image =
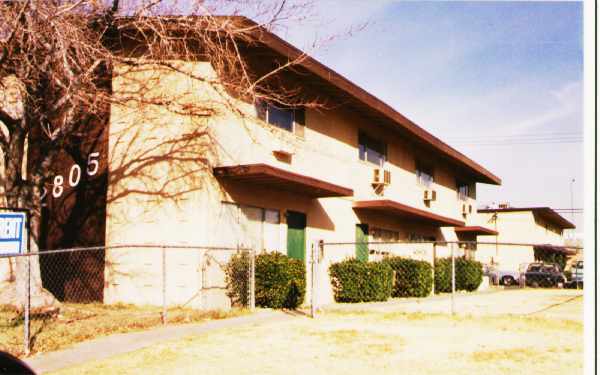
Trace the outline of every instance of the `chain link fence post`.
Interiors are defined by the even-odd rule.
[[[316,246],[314,241],[311,246],[311,318],[315,318],[317,311],[317,302],[318,280],[318,266],[320,254],[323,254],[324,242],[321,240],[316,243]]]
[[[452,263],[451,272],[451,279],[452,283],[451,296],[451,314],[454,315],[455,313],[455,297],[456,283],[455,250],[455,245],[456,244],[452,243],[450,244],[451,250],[451,265]]]
[[[30,320],[31,298],[31,266],[30,255],[27,255],[27,277],[25,298],[24,311],[24,351],[25,355],[29,355],[30,351]],[[26,251],[30,252],[29,247]]]
[[[431,296],[435,296],[435,271],[436,255],[436,251],[437,251],[435,242],[433,242],[432,257],[432,287]]]
[[[161,321],[163,325],[167,325],[167,304],[166,297],[167,299],[166,284],[166,250],[163,245],[161,248],[161,258],[162,268],[161,266],[162,274],[162,304]]]
[[[250,259],[249,282],[249,306],[251,311],[255,311],[255,280],[256,254],[254,249],[250,249]]]
[[[311,271],[311,311],[310,309],[311,318],[315,318],[316,316],[316,297],[315,299],[316,292],[315,273],[315,269],[314,265],[315,265],[316,252],[316,248],[314,242],[311,245],[311,255],[310,259]]]

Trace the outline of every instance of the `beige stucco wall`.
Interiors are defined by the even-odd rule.
[[[511,212],[498,212],[497,219],[493,219],[493,213],[479,213],[478,218],[481,224],[498,231],[498,236],[478,236],[478,242],[499,242],[499,245],[492,244],[488,245],[479,244],[476,259],[485,263],[497,263],[501,269],[517,271],[520,264],[534,262],[534,254],[533,247],[519,244],[542,244],[563,245],[563,239],[559,229],[555,227],[554,231],[550,230],[552,224],[534,216],[533,211],[513,211]],[[516,245],[507,245],[511,243]]]
[[[106,245],[111,246],[122,244],[165,244],[204,246],[238,246],[246,234],[223,229],[231,225],[223,201],[278,210],[281,218],[279,251],[286,252],[286,235],[285,211],[292,210],[307,214],[306,245],[306,263],[309,271],[310,247],[319,240],[330,242],[350,242],[355,240],[355,225],[360,222],[381,228],[398,231],[403,241],[412,233],[449,241],[457,240],[452,228],[434,228],[388,217],[367,214],[360,216],[351,208],[355,200],[390,199],[441,215],[471,222],[475,215],[462,215],[452,168],[428,154],[419,154],[409,143],[392,133],[343,110],[307,110],[305,135],[301,137],[258,121],[253,105],[232,98],[205,82],[194,81],[184,74],[148,70],[114,78],[113,86],[116,96],[145,84],[153,88],[144,94],[151,99],[158,97],[170,105],[140,105],[135,101],[123,100],[121,104],[112,106],[109,143],[109,188],[107,202]],[[105,302],[128,302],[142,304],[160,304],[162,300],[162,249],[111,249],[107,254]],[[207,265],[203,250],[169,250],[167,254],[167,299],[169,303],[186,303],[200,307],[228,307],[224,286],[224,273],[217,261]],[[312,199],[287,192],[233,183],[221,183],[212,177],[211,167],[263,163],[354,189],[354,197]],[[392,183],[381,197],[375,194],[370,183],[374,165],[358,160],[358,129],[388,142],[388,168],[391,172]],[[319,304],[333,301],[327,269],[331,263],[355,256],[354,245],[326,246],[318,268]],[[418,185],[415,173],[415,158],[431,161],[435,168],[433,189],[437,191],[437,200],[427,207],[423,200],[423,188]],[[392,252],[427,260],[433,257],[431,246],[411,245],[386,249]],[[211,105],[218,110],[209,116],[192,117],[177,114],[177,110],[198,103]],[[214,73],[207,63],[187,63],[180,66],[199,76],[214,78]],[[282,148],[293,152],[290,164],[276,160],[273,151]],[[224,264],[233,252],[214,250],[211,254],[218,254]],[[173,146],[187,157],[183,161],[173,156]],[[237,109],[238,113],[223,105],[223,100]],[[440,248],[438,254],[449,254],[449,248]],[[475,201],[469,198],[468,203],[475,209]],[[311,298],[309,286],[307,300]],[[310,270],[307,279],[310,286]]]

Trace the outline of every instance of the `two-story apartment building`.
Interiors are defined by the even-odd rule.
[[[494,237],[487,235],[478,237],[478,241],[493,244],[479,244],[475,255],[475,259],[487,264],[496,264],[499,268],[509,270],[518,270],[520,264],[533,262],[535,258],[535,249],[572,255],[574,251],[564,246],[563,230],[568,229],[574,229],[576,226],[555,211],[548,207],[511,207],[507,204],[502,207],[479,209],[478,214],[482,224],[491,228],[498,233]]]
[[[97,151],[91,149],[92,166],[106,171],[106,202],[102,210],[103,243],[109,247],[126,244],[173,244],[218,247],[249,247],[259,251],[279,251],[308,262],[308,248],[319,240],[331,242],[422,240],[450,241],[487,230],[474,222],[477,183],[500,184],[501,180],[483,167],[435,137],[380,100],[314,59],[307,57],[291,70],[278,73],[297,83],[297,87],[334,104],[315,108],[287,107],[267,102],[249,102],[190,77],[218,77],[212,66],[205,61],[178,61],[179,70],[131,70],[113,79],[112,89],[115,94],[135,92],[136,85],[152,82],[151,90],[144,95],[164,97],[165,106],[141,106],[124,101],[111,107],[110,118],[100,138],[104,145]],[[161,258],[160,251],[133,249],[107,250],[99,267],[104,270],[104,287],[99,295],[106,302],[160,303]],[[199,252],[172,250],[167,261],[169,272],[169,303],[185,302],[202,307],[225,307],[229,303],[222,288],[206,288],[207,284],[222,284],[223,272],[213,265],[208,268]],[[250,49],[267,64],[270,59],[294,60],[303,53],[274,34],[262,31]],[[369,258],[369,247],[349,245],[329,249],[319,270],[319,284],[325,289],[318,295],[321,302],[332,301],[327,264],[348,257]],[[193,118],[165,107],[184,107],[193,100],[211,102],[222,110],[200,118]],[[223,252],[222,263],[232,254]]]

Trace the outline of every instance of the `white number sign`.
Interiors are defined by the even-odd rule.
[[[86,171],[87,175],[90,176],[96,175],[99,169],[99,162],[100,152],[93,152],[88,155]],[[69,170],[68,181],[69,186],[76,187],[80,182],[82,174],[82,168],[77,164],[73,164]],[[54,177],[52,188],[52,195],[54,198],[58,198],[64,193],[64,178],[61,174]],[[48,189],[43,186],[41,194],[42,207],[46,206],[45,198],[48,196]]]

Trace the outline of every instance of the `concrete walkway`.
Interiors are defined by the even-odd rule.
[[[220,329],[253,324],[267,324],[292,319],[298,316],[298,313],[272,310],[260,310],[252,314],[228,319],[217,320],[196,324],[187,324],[167,326],[155,329],[131,333],[117,334],[79,343],[68,349],[36,355],[25,359],[25,362],[39,374],[77,365],[90,361],[106,359],[110,357],[144,348],[160,342],[183,338],[188,336],[197,335]]]

